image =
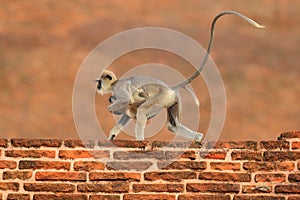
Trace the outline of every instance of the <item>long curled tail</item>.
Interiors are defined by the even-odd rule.
[[[237,12],[233,11],[224,11],[215,16],[214,18],[211,25],[211,29],[210,38],[207,50],[205,55],[199,67],[189,78],[182,82],[172,87],[172,89],[177,90],[184,87],[188,84],[192,82],[200,73],[206,64],[208,60],[209,54],[210,54],[213,43],[214,36],[215,26],[216,23],[219,18],[225,15],[233,15],[237,16],[257,28],[264,28],[266,27],[259,24],[253,20]]]

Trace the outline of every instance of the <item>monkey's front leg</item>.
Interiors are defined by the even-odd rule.
[[[146,124],[147,119],[146,112],[147,114],[147,109],[142,107],[139,107],[137,111],[136,119],[136,123],[135,132],[136,140],[144,140],[144,131]]]
[[[130,119],[130,117],[126,115],[123,115],[121,118],[111,131],[110,130],[109,140],[113,140],[119,133],[128,123]]]

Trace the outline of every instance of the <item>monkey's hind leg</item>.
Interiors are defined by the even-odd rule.
[[[191,130],[179,122],[181,115],[181,106],[179,100],[176,103],[167,109],[168,119],[167,127],[169,131],[185,138],[198,141],[201,141],[203,137],[203,134]]]
[[[126,115],[123,115],[121,118],[111,131],[110,130],[109,140],[113,140],[119,133],[128,123],[130,119],[130,117]]]

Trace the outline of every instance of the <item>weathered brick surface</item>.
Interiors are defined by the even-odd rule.
[[[140,192],[165,192],[176,193],[183,192],[184,190],[184,185],[182,184],[172,184],[166,183],[168,184],[133,184],[133,191],[137,193]]]
[[[94,148],[96,143],[96,141],[90,140],[65,140],[64,142],[64,146],[71,148],[81,147],[90,148]]]
[[[214,195],[198,194],[182,194],[184,195],[179,195],[178,200],[231,200],[230,195],[220,195],[216,194]]]
[[[278,149],[282,150],[283,149],[288,150],[289,148],[289,144],[291,144],[287,141],[282,140],[280,141],[264,141],[260,142],[260,148],[268,150],[274,150]]]
[[[143,171],[149,169],[153,164],[152,162],[148,161],[119,161],[121,162],[115,161],[117,162],[107,162],[106,164],[106,168],[110,170],[117,170],[134,171]]]
[[[41,146],[48,147],[60,147],[62,144],[62,140],[56,139],[12,139],[11,142],[12,145],[16,147],[43,147]]]
[[[20,184],[17,182],[0,182],[0,190],[7,190],[18,191],[19,189]]]
[[[133,181],[140,181],[141,179],[141,175],[140,173],[124,172],[91,172],[89,175],[89,179],[92,181],[121,181],[119,180],[126,181],[128,180]]]
[[[243,165],[243,169],[247,170],[251,172],[264,171],[293,171],[295,168],[295,163],[293,162],[244,162]]]
[[[247,173],[234,173],[216,172],[200,172],[199,177],[199,179],[204,180],[222,181],[239,182],[250,182],[251,180],[251,174]]]
[[[123,200],[135,200],[139,199],[156,200],[176,200],[176,196],[172,194],[125,194],[123,198]]]
[[[263,157],[264,155],[264,161],[287,161],[292,160],[290,161],[295,161],[299,159],[300,159],[300,151],[266,151],[268,152],[264,152]]]
[[[125,200],[149,199],[154,200],[281,200],[300,200],[300,154],[299,145],[300,141],[299,132],[293,132],[283,133],[277,141],[231,141],[211,143],[190,142],[146,141],[111,141],[43,139],[0,139],[0,199],[17,200]]]
[[[24,186],[24,190],[29,191],[46,192],[74,192],[75,190],[75,185],[71,184],[61,183],[25,183]]]
[[[36,180],[39,181],[85,181],[87,180],[86,173],[78,172],[36,172],[35,177]]]
[[[34,158],[41,158],[45,157],[50,158],[55,158],[55,151],[53,150],[9,150],[5,151],[5,156],[9,157],[13,157],[18,158],[16,157],[27,158],[27,157]]]
[[[13,193],[15,194],[10,193],[12,194],[8,194],[7,199],[8,200],[30,200],[30,194],[19,194]]]
[[[29,160],[21,160],[19,163],[19,169],[29,169],[33,170],[38,169],[55,169],[59,170],[61,169],[66,170],[70,170],[71,163],[70,162],[58,161],[53,161]]]
[[[238,184],[220,183],[187,183],[187,184],[186,188],[188,192],[195,192],[200,193],[198,192],[205,193],[238,193],[240,189],[240,187]]]
[[[103,162],[95,161],[79,161],[74,163],[74,170],[77,171],[85,171],[100,170],[104,170],[105,168],[105,164]]]
[[[4,147],[4,148],[8,147],[8,140],[6,139],[0,139],[0,147]]]
[[[250,193],[248,194],[257,193],[271,193],[272,191],[272,187],[271,185],[263,184],[265,185],[258,184],[256,185],[243,185],[242,188],[242,193]]]
[[[31,171],[4,171],[3,174],[3,180],[16,179],[24,180],[29,179],[32,177],[33,172]]]
[[[285,182],[286,178],[286,175],[281,173],[276,173],[272,174],[268,173],[269,174],[256,174],[254,180],[255,178],[255,182]]]
[[[261,152],[251,151],[233,151],[231,155],[233,161],[234,160],[241,160],[258,161],[262,161],[263,159],[262,154]]]
[[[217,170],[221,171],[228,170],[239,171],[241,168],[241,164],[236,162],[212,162],[211,161],[210,166],[212,170]]]
[[[88,200],[88,196],[84,194],[36,194],[33,196],[33,200]]]
[[[15,169],[17,167],[17,163],[16,161],[6,160],[0,160],[0,169],[7,169],[5,168],[10,169]]]
[[[234,196],[233,200],[284,200],[286,199],[282,196],[261,196],[263,195],[255,196],[251,196],[253,195],[249,196],[250,195],[245,196],[235,195],[237,196]]]
[[[105,150],[70,150],[60,150],[59,155],[60,158],[63,159],[73,159],[90,158],[109,158],[110,154],[109,155],[109,151]]]
[[[93,184],[91,183],[83,184],[79,184],[77,189],[78,189],[79,192],[87,193],[88,192],[96,193],[100,192],[111,193],[125,193],[129,192],[129,183],[127,182],[116,181],[116,182],[98,183]]]
[[[91,195],[89,199],[90,200],[121,200],[121,196],[119,195]]]
[[[157,165],[159,169],[185,169],[198,170],[202,170],[206,169],[207,163],[202,161],[166,161],[162,162],[158,162]]]
[[[144,175],[144,179],[147,180],[152,181],[159,180],[176,181],[180,181],[184,179],[196,179],[196,172],[190,171],[181,171],[165,172],[161,171],[163,172],[146,172]]]

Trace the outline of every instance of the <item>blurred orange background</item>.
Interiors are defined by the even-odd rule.
[[[224,10],[236,10],[267,26],[263,31],[253,28],[236,18],[228,17],[221,19],[217,27],[212,57],[223,77],[227,94],[227,117],[220,140],[260,140],[275,139],[280,132],[299,129],[300,109],[299,103],[300,97],[299,61],[300,47],[300,3],[296,0],[229,1],[223,0],[217,2],[208,0],[196,1],[158,0],[146,1],[138,0],[116,1],[65,0],[59,1],[48,0],[36,1],[22,0],[24,1],[0,1],[0,137],[5,138],[17,137],[32,138],[78,138],[72,116],[72,90],[77,71],[84,59],[95,46],[105,39],[119,32],[138,27],[152,26],[170,28],[181,32],[193,38],[205,47],[208,42],[210,22],[217,13]],[[187,77],[193,72],[193,68],[175,55],[152,50],[136,52],[123,56],[114,62],[110,68],[120,76],[133,67],[145,63],[161,63],[173,67]],[[210,117],[210,99],[202,79],[198,78],[192,85],[201,103],[201,116],[199,131],[206,132]],[[106,110],[108,97],[96,97],[96,108],[100,123],[107,134],[115,123],[110,113]],[[170,135],[164,129],[155,139],[166,139]],[[122,133],[118,139],[131,139]]]

